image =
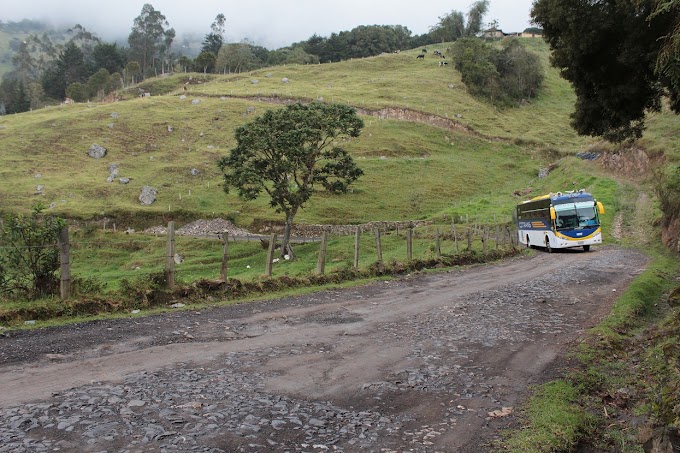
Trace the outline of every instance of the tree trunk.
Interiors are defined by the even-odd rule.
[[[291,260],[294,258],[293,250],[290,244],[290,236],[294,220],[295,212],[289,212],[286,216],[284,231],[280,253],[280,255],[282,258],[287,254]]]

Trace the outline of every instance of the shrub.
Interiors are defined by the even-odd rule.
[[[67,87],[65,92],[66,96],[72,99],[76,102],[85,102],[89,99],[87,87],[78,82],[74,82]]]
[[[0,230],[0,292],[11,297],[22,297],[29,299],[55,294],[59,287],[57,273],[59,269],[59,253],[57,247],[59,233],[66,224],[62,218],[42,215],[43,205],[35,205],[30,216],[7,216]]]
[[[461,74],[462,79],[471,95],[487,98],[496,104],[514,104],[535,97],[544,80],[544,73],[537,55],[526,50],[519,40],[514,39],[507,41],[502,51],[476,38],[466,38],[456,41],[453,47],[454,66]]]

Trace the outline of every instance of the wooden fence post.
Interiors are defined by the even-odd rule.
[[[174,286],[174,274],[175,262],[174,258],[175,254],[175,224],[173,221],[169,221],[167,229],[166,260],[165,271],[165,276],[166,284],[167,288],[172,289]]]
[[[227,281],[228,267],[228,234],[226,231],[223,236],[223,255],[222,259],[220,276],[222,281],[225,282]]]
[[[410,261],[413,259],[412,253],[413,233],[413,228],[409,228],[407,231],[407,260]]]
[[[272,275],[273,258],[275,250],[277,238],[276,232],[271,234],[267,257],[265,272],[267,277],[271,277]]]
[[[383,259],[382,254],[381,235],[379,229],[375,229],[376,242],[377,254],[377,259],[378,263],[382,263]]]
[[[437,258],[441,258],[441,249],[440,228],[438,228],[437,227],[435,241],[436,239],[435,250],[436,256]]]
[[[361,232],[359,227],[357,227],[356,230],[355,234],[354,253],[354,269],[357,270],[359,265],[359,256],[360,240],[360,236]]]
[[[509,227],[508,225],[507,230],[510,239],[510,243],[513,249],[514,249],[517,244],[518,246],[518,233],[513,234],[514,228]]]
[[[487,230],[486,226],[484,226],[481,231],[482,246],[482,250],[484,254],[487,252],[487,238],[488,240],[487,234]]]
[[[317,274],[324,275],[326,258],[328,237],[328,232],[323,230],[321,241],[317,264]]]
[[[471,251],[472,249],[472,233],[469,227],[468,226],[467,233],[467,251]]]
[[[458,241],[456,228],[455,223],[452,225],[454,240],[455,247],[456,253],[457,255],[459,252],[459,245]]]
[[[64,226],[59,234],[60,262],[61,271],[60,284],[60,295],[62,300],[66,300],[70,297],[71,289],[70,257],[70,247],[68,226]]]

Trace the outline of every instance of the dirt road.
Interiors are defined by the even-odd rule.
[[[609,311],[612,301],[645,266],[647,258],[633,251],[604,247],[589,253],[566,251],[513,260],[493,265],[417,276],[355,288],[275,301],[259,302],[196,312],[192,311],[6,334],[0,341],[0,452],[81,451],[317,452],[328,451],[422,452],[491,451],[490,443],[513,416],[490,418],[489,412],[519,405],[528,394],[527,386],[545,381],[559,372],[563,352]]]

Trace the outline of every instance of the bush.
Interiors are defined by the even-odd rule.
[[[86,86],[85,86],[80,83],[76,82],[71,84],[67,87],[65,92],[66,96],[72,99],[76,102],[86,102],[89,98],[88,94],[88,90]]]
[[[0,230],[0,293],[10,297],[23,297],[29,300],[44,296],[56,294],[59,287],[57,272],[60,266],[57,245],[59,233],[66,224],[64,219],[42,215],[43,206],[36,204],[30,216],[7,216]]]
[[[535,97],[543,83],[544,75],[538,56],[526,50],[519,40],[508,40],[501,51],[481,40],[474,38],[466,38],[456,41],[453,47],[454,66],[461,74],[462,80],[472,95],[489,99],[495,104],[504,105],[514,104]]]
[[[502,90],[505,95],[514,100],[519,101],[535,97],[543,83],[544,77],[544,73],[538,55],[530,52],[525,49],[521,42],[516,39],[512,39],[507,42],[504,49],[500,54],[496,64],[497,69],[500,76]]]

